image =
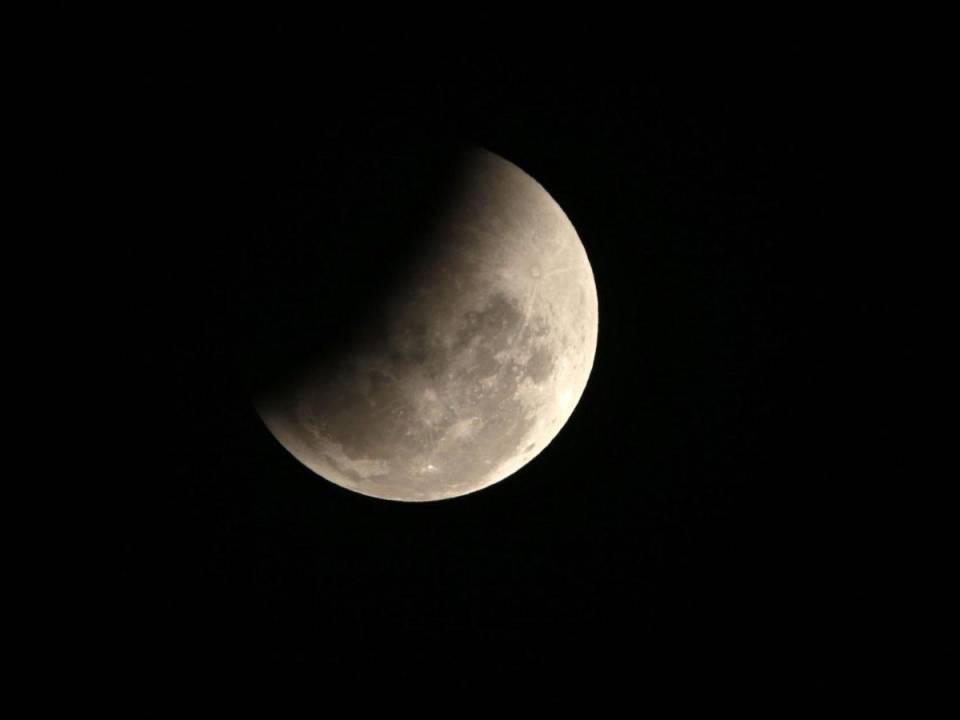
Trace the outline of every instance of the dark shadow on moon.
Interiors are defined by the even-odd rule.
[[[322,176],[338,178],[333,187],[319,188],[304,201],[305,206],[284,236],[264,237],[259,251],[251,261],[247,306],[240,310],[244,343],[239,354],[240,372],[253,398],[283,386],[316,364],[333,362],[381,329],[386,304],[433,242],[429,231],[440,209],[447,205],[454,190],[466,150],[449,145],[438,147],[405,140],[401,143],[358,148],[347,158],[330,157]],[[414,341],[408,352],[419,352]]]

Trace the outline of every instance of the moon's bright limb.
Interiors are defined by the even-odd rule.
[[[303,374],[286,388],[256,401],[259,414],[275,437],[305,466],[340,486],[369,496],[402,501],[431,501],[463,495],[494,484],[520,469],[550,443],[571,415],[586,386],[595,355],[598,326],[598,305],[594,278],[585,250],[571,222],[550,195],[532,178],[501,157],[484,151],[472,154],[461,190],[438,224],[431,254],[390,302],[373,340],[354,348],[336,362]]]

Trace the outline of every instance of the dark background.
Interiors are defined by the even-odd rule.
[[[830,662],[846,609],[837,586],[845,572],[837,501],[844,468],[838,459],[830,377],[838,328],[826,292],[838,239],[827,197],[838,169],[827,161],[846,130],[837,104],[848,90],[842,77],[803,42],[773,42],[763,47],[651,44],[592,57],[518,56],[472,46],[425,51],[356,47],[347,55],[330,41],[265,58],[253,48],[171,62],[137,79],[139,103],[129,111],[145,128],[130,147],[136,162],[148,168],[149,213],[139,221],[144,241],[131,242],[131,280],[148,288],[156,429],[144,449],[155,461],[131,519],[149,528],[147,572],[134,591],[150,610],[132,620],[152,656],[173,658],[300,657],[395,674],[426,663],[463,667],[463,662],[580,667],[619,654],[655,662],[665,648],[691,656],[751,657],[776,673],[780,662]],[[441,503],[399,504],[357,496],[313,475],[281,447],[258,421],[245,386],[265,347],[299,352],[306,316],[341,333],[405,258],[403,241],[442,189],[445,151],[460,144],[478,144],[509,159],[544,184],[576,226],[595,272],[600,308],[599,344],[591,380],[571,420],[547,450],[515,475],[480,493]]]

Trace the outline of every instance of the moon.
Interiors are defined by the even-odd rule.
[[[598,331],[598,300],[592,268],[577,232],[561,208],[540,184],[512,163],[486,150],[471,151],[449,204],[439,210],[424,247],[429,248],[406,273],[359,339],[334,359],[320,359],[278,387],[253,399],[258,413],[277,441],[308,469],[343,488],[375,498],[414,502],[452,498],[484,489],[517,472],[548,446],[570,417],[584,392],[594,361]]]

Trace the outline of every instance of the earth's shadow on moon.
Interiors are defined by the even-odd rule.
[[[263,239],[249,267],[248,306],[242,310],[241,348],[237,356],[240,375],[252,399],[277,391],[319,363],[330,364],[353,349],[380,326],[389,300],[408,279],[412,268],[431,247],[430,228],[456,191],[470,147],[448,144],[411,143],[407,138],[402,144],[367,146],[344,153],[330,153],[317,171],[322,178],[316,187],[304,189],[297,215],[274,227],[280,231]]]

